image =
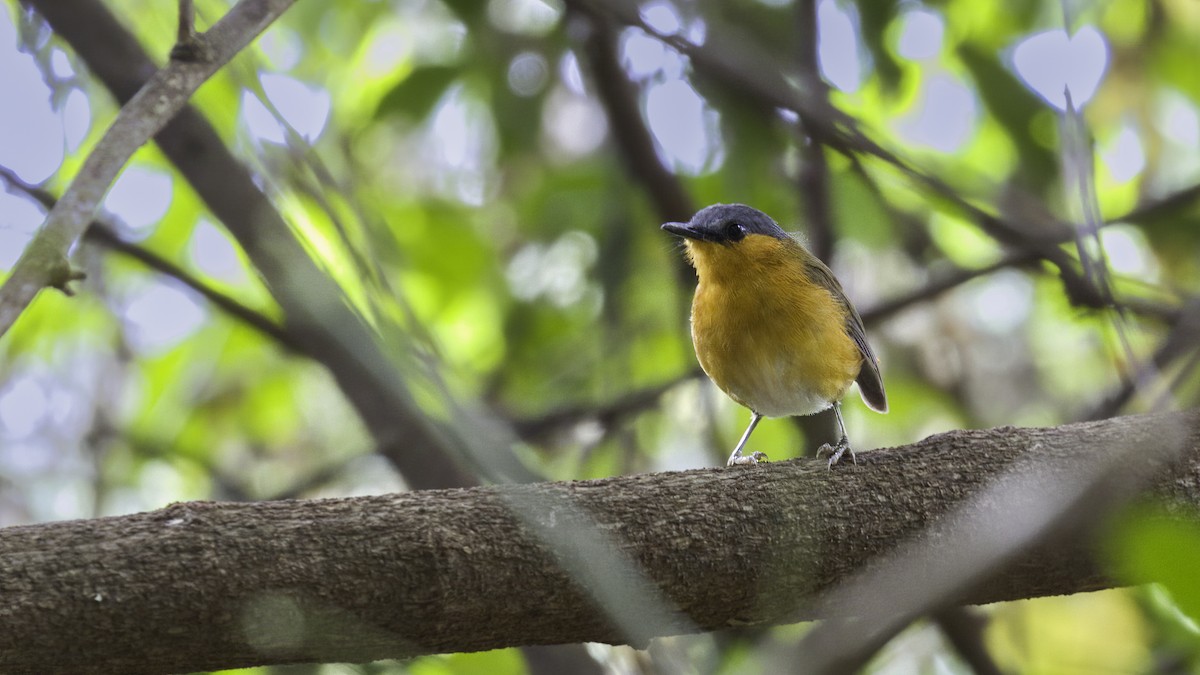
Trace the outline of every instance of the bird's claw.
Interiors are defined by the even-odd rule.
[[[819,458],[827,454],[831,457],[826,468],[831,470],[833,466],[839,463],[845,453],[849,451],[852,461],[856,466],[857,462],[856,455],[847,438],[843,436],[836,445],[824,444],[817,450],[816,456]]]
[[[769,461],[767,455],[762,452],[756,451],[748,455],[744,455],[738,454],[730,458],[727,463],[727,466],[744,465],[756,465],[761,461]]]

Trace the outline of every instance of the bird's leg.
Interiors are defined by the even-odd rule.
[[[748,427],[744,433],[727,461],[727,466],[731,466],[745,464],[756,464],[761,460],[767,460],[767,455],[761,452],[754,452],[747,456],[742,456],[742,451],[755,427],[762,417],[759,413],[752,411],[752,417]]]
[[[827,465],[830,469],[841,460],[846,451],[849,451],[851,457],[854,464],[857,464],[856,454],[850,445],[842,417],[840,413],[840,402],[834,402],[833,408],[841,436],[836,445],[832,446],[827,443],[823,444],[817,451],[817,456],[819,457],[827,453],[831,456]]]

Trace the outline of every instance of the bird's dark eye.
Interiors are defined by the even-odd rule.
[[[735,221],[730,221],[725,227],[725,235],[728,240],[734,242],[742,240],[747,235],[747,230],[745,226]]]

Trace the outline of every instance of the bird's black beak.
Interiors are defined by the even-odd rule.
[[[705,230],[698,229],[694,227],[689,223],[669,222],[662,225],[661,229],[675,235],[689,239],[698,240],[707,240],[711,238]]]

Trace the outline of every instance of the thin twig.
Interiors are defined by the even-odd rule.
[[[1189,208],[1194,205],[1196,201],[1200,200],[1200,184],[1196,184],[1155,200],[1141,204],[1124,214],[1109,220],[1108,222],[1143,223],[1172,215],[1177,211]]]
[[[675,379],[652,387],[629,393],[607,404],[563,407],[535,417],[513,420],[514,431],[523,439],[530,442],[541,441],[552,435],[586,420],[596,420],[606,427],[618,424],[626,418],[654,406],[663,394],[685,381],[701,378],[704,374],[698,367]]]
[[[112,249],[138,261],[150,268],[181,282],[229,315],[277,342],[284,348],[297,353],[304,353],[302,346],[283,326],[265,315],[250,308],[214,288],[178,265],[139,245],[123,240],[112,226],[99,220],[93,220],[84,234],[84,240]],[[54,209],[57,199],[47,191],[22,180],[6,167],[0,166],[0,177],[10,186],[32,198],[48,210]]]
[[[95,220],[85,233],[85,240],[104,246],[139,261],[150,268],[179,281],[203,297],[229,316],[256,330],[288,350],[298,354],[306,354],[304,347],[287,328],[274,320],[217,290],[196,276],[172,262],[142,247],[124,240],[107,224]]]
[[[935,297],[974,279],[991,274],[1000,270],[1015,267],[1024,267],[1034,264],[1041,258],[1035,253],[1027,251],[1017,251],[1006,255],[992,264],[980,268],[970,269],[959,268],[905,295],[890,299],[860,313],[865,324],[870,325],[884,320],[916,304]]]
[[[177,42],[184,43],[192,41],[195,37],[194,24],[194,6],[192,0],[179,0]]]
[[[1124,408],[1139,390],[1144,388],[1154,376],[1167,368],[1177,360],[1191,352],[1200,352],[1200,299],[1193,299],[1189,305],[1180,313],[1175,324],[1156,350],[1152,357],[1135,372],[1126,379],[1119,388],[1091,410],[1080,415],[1079,419],[1090,420],[1105,419],[1114,416]]]

